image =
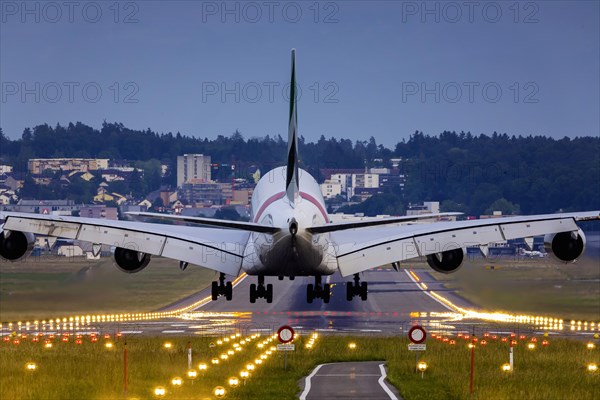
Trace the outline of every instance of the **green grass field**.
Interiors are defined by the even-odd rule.
[[[214,271],[190,265],[183,273],[179,268],[177,261],[155,257],[147,268],[135,274],[123,273],[114,266],[112,258],[104,258],[98,261],[90,261],[80,258],[51,257],[53,258],[31,258],[27,261],[12,262],[0,261],[0,321],[30,320],[68,316],[83,312],[87,313],[134,312],[152,311],[192,294],[206,287],[216,276]]]
[[[299,382],[318,364],[328,362],[385,360],[390,381],[405,399],[524,399],[597,399],[600,392],[600,373],[587,372],[586,365],[591,362],[600,363],[599,349],[588,350],[582,341],[551,338],[548,346],[542,348],[540,336],[536,350],[527,349],[526,344],[531,338],[519,341],[515,348],[515,370],[509,373],[502,372],[500,366],[508,360],[508,344],[489,338],[486,346],[478,344],[475,351],[475,392],[469,395],[470,350],[466,347],[469,341],[456,337],[456,346],[436,339],[428,339],[427,350],[419,357],[430,365],[423,378],[415,372],[415,354],[407,350],[407,340],[402,337],[369,337],[319,336],[312,349],[304,348],[311,336],[307,333],[295,341],[296,351],[288,356],[288,369],[284,372],[282,354],[273,353],[253,371],[246,383],[236,388],[229,388],[228,378],[237,375],[276,342],[270,342],[260,350],[256,345],[268,337],[262,336],[242,345],[243,349],[218,365],[212,365],[209,360],[233,348],[233,340],[210,349],[209,342],[217,343],[217,338],[196,337],[162,338],[128,337],[108,339],[116,345],[110,350],[104,347],[105,340],[102,336],[97,343],[91,343],[88,336],[83,338],[83,344],[76,345],[72,336],[69,342],[62,342],[57,335],[50,350],[43,347],[43,339],[33,344],[30,337],[16,345],[11,342],[0,342],[0,399],[153,399],[153,388],[163,385],[168,399],[214,399],[213,391],[216,386],[226,387],[228,399],[295,399],[300,393]],[[208,370],[192,383],[187,377],[187,341],[192,343],[195,366],[201,362],[208,363]],[[127,397],[123,393],[124,340],[127,340],[129,377]],[[170,382],[176,375],[183,379],[182,387],[173,387]],[[36,362],[37,370],[28,372],[24,366],[29,362]],[[348,349],[349,342],[356,342],[356,350]],[[163,346],[167,340],[174,346],[167,350]]]

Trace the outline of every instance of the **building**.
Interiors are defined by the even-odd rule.
[[[222,205],[229,204],[233,197],[232,185],[228,183],[204,182],[198,179],[194,179],[184,183],[178,193],[178,199],[190,205],[196,204],[212,206],[213,205]]]
[[[30,159],[28,162],[28,171],[32,174],[41,174],[47,170],[51,170],[56,171],[60,170],[65,171],[73,171],[84,172],[104,169],[108,169],[108,163],[109,159],[97,159],[75,158],[61,158],[43,159]]]
[[[332,180],[327,180],[323,183],[319,185],[323,196],[326,199],[333,198],[339,195],[341,195],[342,191],[342,186],[340,182],[330,179]]]
[[[2,207],[2,210],[16,212],[58,215],[72,215],[72,213],[79,210],[81,206],[72,200],[26,200],[20,199],[17,204],[6,205]]]
[[[202,181],[203,182],[209,182],[211,179],[211,157],[200,154],[186,154],[177,157],[177,186],[180,187],[185,183],[193,179]]]
[[[87,205],[81,207],[79,215],[80,217],[91,218],[96,218],[114,220],[118,220],[118,211],[116,207],[107,207],[104,205]]]
[[[414,215],[432,214],[436,214],[440,212],[439,202],[423,202],[423,204],[409,204],[407,212],[406,211],[407,216]]]
[[[0,163],[0,175],[13,172],[13,167],[9,165],[1,165]]]

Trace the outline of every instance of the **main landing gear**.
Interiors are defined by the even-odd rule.
[[[220,273],[219,281],[212,281],[212,301],[217,300],[220,295],[226,296],[225,297],[228,302],[232,299],[232,291],[233,289],[231,281],[225,282],[225,273]]]
[[[358,273],[354,275],[354,283],[350,282],[346,282],[346,297],[348,301],[352,301],[353,297],[358,296],[360,297],[362,301],[366,301],[368,292],[367,286],[367,282],[360,283],[360,278]]]
[[[273,299],[273,285],[271,284],[266,285],[266,289],[264,282],[264,276],[259,274],[258,279],[258,287],[255,283],[250,285],[250,302],[255,303],[257,298],[265,298],[268,303],[272,303]]]
[[[324,303],[329,303],[331,295],[331,284],[326,284],[322,285],[321,280],[321,275],[317,275],[315,278],[315,284],[308,284],[307,289],[307,302],[312,303],[315,298],[321,298]]]

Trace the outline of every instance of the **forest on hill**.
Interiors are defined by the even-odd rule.
[[[428,135],[416,131],[407,139],[400,140],[392,150],[377,143],[374,135],[363,141],[320,137],[316,142],[308,142],[301,136],[299,140],[301,166],[322,182],[321,168],[356,168],[389,166],[391,158],[402,158],[398,172],[407,176],[405,189],[377,195],[361,206],[370,208],[369,215],[386,209],[403,210],[409,202],[440,201],[445,211],[462,211],[471,215],[479,215],[493,208],[507,212],[525,214],[575,210],[592,210],[600,208],[600,137],[581,137],[557,139],[541,136],[510,136],[506,134],[478,135],[445,131],[438,135]],[[213,163],[235,163],[241,175],[250,166],[256,166],[264,173],[273,167],[284,163],[288,143],[281,136],[271,137],[246,138],[238,131],[228,137],[220,135],[213,139],[194,137],[177,133],[160,133],[150,130],[132,130],[119,123],[104,123],[99,130],[79,122],[53,126],[47,124],[25,129],[20,138],[12,140],[0,131],[0,156],[3,162],[14,166],[15,171],[26,171],[28,158],[78,157],[105,158],[127,161],[145,167],[145,178],[153,180],[145,183],[147,190],[155,190],[160,183],[173,184],[175,180],[173,172],[158,180],[156,170],[162,164],[175,165],[176,156],[186,153],[203,153],[211,156]],[[360,210],[361,204],[351,211]]]

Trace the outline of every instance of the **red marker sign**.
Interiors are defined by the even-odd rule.
[[[419,344],[423,343],[426,339],[426,333],[425,329],[420,326],[416,325],[411,328],[408,333],[408,337],[411,342],[415,344]]]
[[[285,325],[280,327],[277,333],[278,334],[278,338],[281,343],[288,343],[292,341],[294,337],[294,331],[292,327]]]

